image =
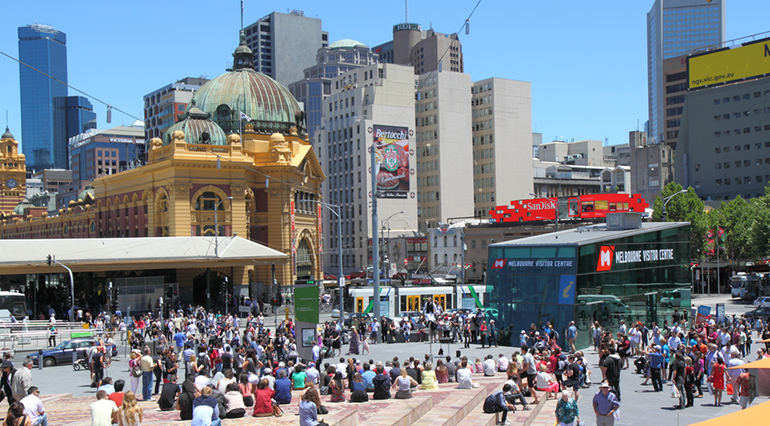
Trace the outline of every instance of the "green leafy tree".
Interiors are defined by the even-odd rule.
[[[753,219],[752,223],[749,230],[749,243],[753,251],[753,258],[758,260],[763,258],[770,257],[770,184],[765,189],[765,195],[751,200],[750,207],[750,213]]]
[[[754,220],[751,206],[739,194],[735,199],[722,203],[718,209],[721,223],[716,224],[724,228],[724,233],[722,239],[728,259],[743,261],[753,259],[754,255],[751,243],[751,230]],[[715,232],[719,232],[715,226]]]
[[[706,241],[704,237],[708,229],[708,224],[704,213],[705,206],[704,202],[699,198],[692,187],[689,187],[685,193],[677,194],[683,190],[682,186],[673,181],[665,186],[658,198],[653,202],[653,212],[652,219],[655,221],[663,221],[663,211],[664,201],[667,197],[671,196],[665,205],[666,221],[686,222],[690,222],[691,226],[691,258],[696,259],[701,258],[704,254],[706,246]]]

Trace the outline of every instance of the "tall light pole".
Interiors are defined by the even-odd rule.
[[[382,232],[382,236],[385,237],[385,228],[388,224],[388,236],[385,240],[385,244],[384,249],[385,258],[389,259],[390,255],[388,244],[389,244],[390,234],[389,220],[395,216],[399,214],[404,214],[406,211],[401,211],[394,213],[387,217],[381,224]]]
[[[215,204],[214,209],[215,217],[214,215],[215,225],[215,257],[219,258],[218,253],[218,235],[219,231],[218,226],[218,206],[222,204],[225,200],[232,200],[233,198],[232,196],[228,196],[217,203]]]
[[[380,317],[380,300],[379,295],[380,291],[379,272],[379,246],[378,223],[378,206],[377,199],[378,195],[377,186],[377,175],[379,170],[379,166],[376,160],[376,139],[370,149],[371,188],[372,204],[372,216],[371,220],[372,232],[372,250],[373,272],[373,298],[374,302],[373,309],[373,315],[375,320],[379,321]]]
[[[233,199],[232,195],[227,197],[214,204],[215,237],[215,245],[214,249],[216,258],[219,258],[218,251],[218,235],[219,231],[218,226],[218,207],[226,200],[231,200]],[[210,275],[212,271],[208,270],[207,287],[207,310],[209,310],[211,305],[210,304],[211,299],[210,296],[211,291],[210,284]],[[225,307],[227,302],[227,290],[225,287]]]
[[[667,204],[674,196],[689,192],[685,189],[682,190],[677,192],[663,199],[662,216],[661,214],[662,221],[667,221],[666,212],[666,206]]]
[[[303,200],[301,201],[316,203],[325,207],[326,208],[337,217],[338,251],[338,275],[337,279],[338,283],[339,299],[339,304],[340,320],[343,320],[343,282],[344,278],[343,273],[342,248],[341,225],[341,206],[320,201],[314,200]]]

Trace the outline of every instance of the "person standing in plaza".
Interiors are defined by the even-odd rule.
[[[578,332],[576,327],[574,321],[571,321],[567,329],[566,336],[568,344],[569,349],[572,353],[576,352],[575,342]]]
[[[740,358],[740,354],[737,350],[733,349],[730,353],[730,359],[727,363],[727,373],[730,378],[730,382],[732,383],[733,393],[731,398],[733,403],[738,403],[738,386],[737,381],[741,373],[742,369],[736,368],[746,363]]]
[[[611,386],[606,380],[600,384],[600,391],[596,393],[593,399],[593,408],[597,418],[596,426],[614,426],[615,417],[614,419],[615,412],[620,408],[620,402],[610,390]]]
[[[673,408],[677,409],[681,409],[685,408],[686,400],[685,387],[684,389],[685,379],[685,372],[686,366],[680,351],[675,354],[675,359],[671,366],[673,386],[676,387],[678,395],[678,405]]]
[[[31,371],[33,363],[32,359],[26,358],[22,364],[22,368],[16,371],[11,378],[11,388],[14,401],[20,401],[27,396],[28,390],[32,385],[32,378]]]
[[[739,400],[740,405],[742,410],[746,409],[750,402],[750,389],[749,385],[750,381],[748,369],[744,368],[736,381],[738,387],[734,391],[734,393],[738,394]]]
[[[561,397],[557,402],[555,413],[558,424],[558,426],[573,426],[576,419],[579,423],[579,410],[577,402],[572,398],[571,398],[568,390],[563,390],[561,393]]]
[[[650,348],[650,352],[648,354],[649,358],[650,376],[652,380],[653,388],[655,392],[659,392],[663,390],[663,386],[661,372],[661,368],[663,364],[664,360],[664,355],[660,351],[660,346],[655,345]]]
[[[609,355],[605,359],[603,365],[605,368],[606,381],[612,386],[619,402],[621,400],[620,381],[620,376],[623,362],[620,356],[616,352],[614,346],[609,346]]]
[[[149,347],[144,347],[144,356],[140,360],[140,365],[142,372],[142,393],[144,401],[150,401],[152,394],[153,371],[155,363],[150,351]]]

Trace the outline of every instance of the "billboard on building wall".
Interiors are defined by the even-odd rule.
[[[409,156],[414,152],[409,150],[409,131],[407,127],[374,125],[372,131],[376,162],[375,166],[377,171],[376,184],[378,198],[404,199],[408,197],[410,190],[410,177],[413,172],[410,168]]]
[[[690,89],[694,89],[722,84],[765,75],[770,73],[770,39],[765,39],[731,49],[725,49],[706,54],[688,57],[688,81]]]

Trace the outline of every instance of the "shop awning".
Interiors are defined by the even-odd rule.
[[[728,368],[729,370],[736,369],[770,369],[770,358],[764,358],[760,360],[738,366]]]
[[[744,410],[737,411],[733,413],[690,425],[688,426],[724,426],[747,425],[757,425],[764,424],[770,416],[770,401],[758,405],[752,406]]]

